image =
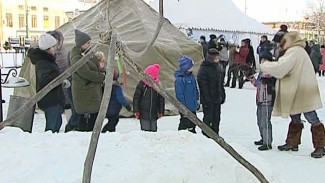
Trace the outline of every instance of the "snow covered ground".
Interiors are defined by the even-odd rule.
[[[253,175],[237,162],[213,141],[204,137],[201,133],[193,134],[183,131],[178,133],[177,128],[179,121],[179,116],[164,117],[158,121],[158,133],[150,133],[140,131],[139,121],[133,118],[120,120],[116,133],[101,134],[93,169],[92,182],[97,183],[105,182],[110,183],[133,183],[137,182],[146,183],[213,183],[217,182],[230,183],[253,183],[258,181]],[[265,152],[258,151],[253,141],[260,139],[256,123],[255,108],[255,90],[250,83],[246,83],[243,90],[226,88],[227,98],[226,102],[222,107],[220,134],[233,148],[262,172],[270,182],[279,183],[320,183],[325,181],[325,157],[321,159],[314,159],[309,156],[313,149],[311,140],[310,125],[306,122],[302,137],[302,142],[298,152],[281,152],[277,150],[277,145],[283,145],[286,136],[289,119],[273,118],[273,149]],[[39,111],[35,115],[33,133],[25,133],[16,128],[8,127],[0,131],[0,183],[80,183],[82,179],[83,165],[87,152],[91,134],[77,132],[63,133],[64,124],[61,129],[62,133],[54,134],[48,132],[44,133],[45,120],[43,112]],[[4,105],[5,117],[8,106],[9,96],[13,89],[2,88],[4,97],[8,101]],[[317,76],[320,87],[322,98],[325,94],[325,84],[324,79]],[[325,109],[317,111],[321,119],[325,119]],[[202,119],[203,113],[197,115]]]

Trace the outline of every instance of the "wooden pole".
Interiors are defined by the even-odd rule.
[[[225,150],[236,160],[252,173],[261,183],[269,183],[269,182],[261,172],[255,167],[246,160],[238,153],[227,143],[224,140],[224,139],[217,134],[208,126],[199,119],[173,96],[171,95],[158,84],[156,82],[155,83],[151,77],[144,73],[143,69],[130,59],[127,55],[123,54],[122,56],[126,61],[126,63],[136,71],[139,75],[150,83],[156,91],[160,94],[167,100],[170,102],[187,117],[198,126],[211,138],[216,142]]]
[[[56,78],[54,79],[43,88],[32,98],[26,103],[23,105],[8,118],[0,124],[0,130],[4,128],[6,126],[10,125],[23,114],[23,113],[31,108],[40,100],[50,91],[62,83],[63,80],[68,78],[70,76],[85,64],[89,58],[91,51],[89,51],[85,56],[76,63],[71,66],[65,71]],[[98,45],[96,45],[90,50],[96,49]]]
[[[106,67],[105,85],[103,97],[101,103],[100,110],[96,120],[89,146],[88,153],[84,164],[83,179],[82,183],[90,183],[91,181],[91,176],[93,164],[95,156],[99,138],[101,131],[102,125],[106,115],[108,106],[110,100],[112,87],[113,73],[113,64],[115,59],[116,47],[116,34],[112,34],[110,46],[108,56],[107,58],[109,58]]]

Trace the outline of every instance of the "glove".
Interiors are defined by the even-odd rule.
[[[66,80],[63,80],[62,84],[63,88],[69,88],[71,86],[71,82],[70,84],[69,80],[65,79]]]
[[[160,118],[164,115],[162,113],[158,113],[158,118]]]
[[[129,105],[127,106],[126,107],[127,111],[129,111],[130,113],[131,109],[131,106]]]
[[[139,112],[135,112],[134,116],[135,114],[135,118],[140,119],[140,113]]]

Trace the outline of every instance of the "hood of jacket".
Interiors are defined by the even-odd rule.
[[[284,49],[284,51],[290,48],[295,46],[299,46],[303,48],[305,48],[306,44],[305,42],[300,36],[298,32],[289,32],[291,33],[286,33],[282,39],[280,45],[283,51]]]
[[[187,71],[177,70],[177,72],[176,70],[174,74],[175,78],[177,77],[180,77],[188,75],[192,73],[191,71]]]
[[[42,50],[38,48],[30,48],[28,51],[27,55],[30,59],[32,64],[34,65],[38,62],[36,61],[43,60],[47,60],[53,62],[55,62],[56,57],[52,55],[47,52]]]

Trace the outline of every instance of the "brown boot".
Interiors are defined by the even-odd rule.
[[[289,125],[289,127],[287,135],[286,144],[277,147],[281,151],[287,151],[291,150],[294,151],[298,151],[298,146],[301,142],[301,135],[303,127],[303,123],[299,123],[291,121]]]
[[[318,123],[311,126],[312,137],[313,145],[315,149],[311,154],[312,157],[316,158],[320,158],[325,155],[324,149],[325,143],[325,136],[324,125],[322,123]]]

